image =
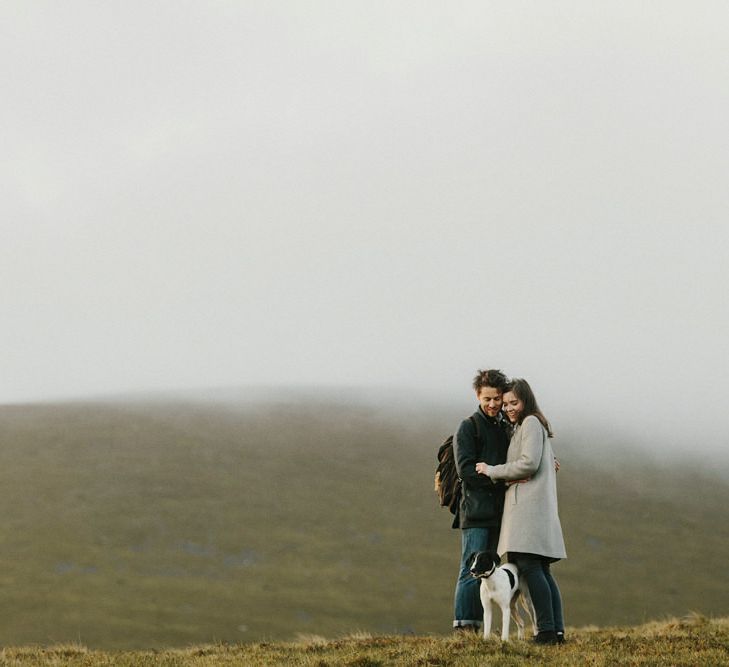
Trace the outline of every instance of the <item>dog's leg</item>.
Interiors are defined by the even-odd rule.
[[[492,616],[491,601],[491,595],[486,580],[482,580],[479,591],[481,602],[483,609],[483,635],[484,639],[488,639],[491,631]]]
[[[517,626],[517,639],[524,639],[524,627],[525,625],[524,620],[520,611],[518,602],[521,597],[521,593],[518,591],[512,599],[510,606],[512,614]]]
[[[509,637],[510,622],[511,612],[511,604],[505,604],[501,607],[502,621],[502,626],[501,641],[508,641]]]
[[[532,632],[533,636],[537,636],[537,627],[536,612],[534,608],[528,588],[525,581],[521,578],[520,583],[521,596],[520,597],[521,604],[528,616],[532,625]]]
[[[484,610],[483,619],[483,639],[489,639],[491,631],[492,617],[492,612],[491,603],[490,599],[482,600],[482,605]]]

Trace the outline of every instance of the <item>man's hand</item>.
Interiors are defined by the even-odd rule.
[[[478,462],[475,467],[477,473],[480,474],[487,475],[486,468],[487,470],[487,464],[484,462]]]

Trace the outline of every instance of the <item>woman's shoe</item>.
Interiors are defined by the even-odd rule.
[[[535,644],[541,644],[552,645],[558,643],[558,639],[557,635],[555,631],[540,631],[533,640]]]

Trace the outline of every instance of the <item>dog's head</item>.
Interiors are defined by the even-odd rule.
[[[470,558],[470,571],[471,575],[477,578],[489,578],[500,564],[500,558],[494,551],[483,551],[473,554]]]

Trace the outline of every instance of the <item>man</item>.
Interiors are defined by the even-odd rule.
[[[498,542],[505,490],[503,482],[493,482],[487,477],[476,472],[476,463],[485,462],[491,466],[505,463],[509,442],[508,427],[501,413],[503,392],[508,382],[506,376],[499,370],[478,370],[472,384],[480,405],[474,415],[462,422],[454,438],[454,454],[457,471],[462,483],[462,495],[452,528],[461,528],[462,542],[460,569],[455,591],[453,628],[458,631],[478,631],[482,624],[483,614],[479,593],[480,581],[470,575],[468,557],[474,552],[495,549]]]

